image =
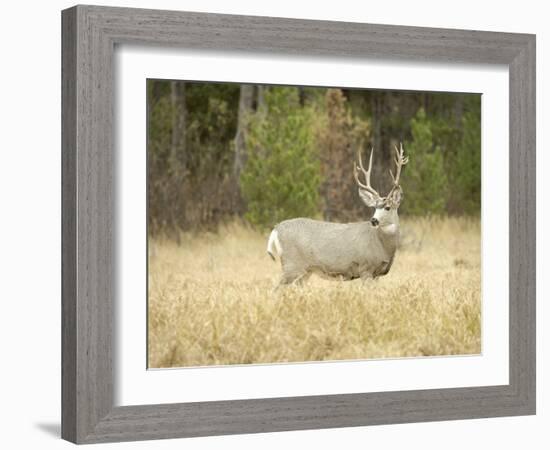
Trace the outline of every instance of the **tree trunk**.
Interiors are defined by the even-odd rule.
[[[380,151],[382,142],[381,129],[381,101],[380,97],[383,93],[372,91],[371,94],[371,99],[372,121],[372,145],[376,150]]]
[[[170,81],[170,95],[172,110],[172,123],[171,144],[169,160],[170,174],[170,195],[171,201],[169,207],[171,212],[170,225],[175,234],[175,238],[178,244],[180,243],[179,230],[185,226],[186,214],[186,206],[184,202],[185,196],[180,194],[182,190],[186,174],[187,157],[186,150],[186,129],[187,113],[185,101],[185,83],[180,81]]]
[[[262,85],[258,85],[257,88],[257,96],[256,111],[259,112],[263,111],[265,108],[265,94],[267,87],[267,86]]]
[[[181,81],[172,81],[171,86],[172,121],[171,152],[171,159],[179,165],[185,168],[186,164],[186,130],[187,112],[185,102],[185,83]]]
[[[252,112],[254,97],[254,86],[243,84],[240,89],[240,94],[238,114],[237,129],[234,141],[235,145],[234,166],[234,176],[237,181],[246,161],[246,124],[247,116]]]
[[[454,111],[455,119],[455,125],[458,130],[462,130],[462,118],[464,113],[464,109],[463,98],[460,94],[455,97]]]

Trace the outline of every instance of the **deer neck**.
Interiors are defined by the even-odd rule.
[[[376,233],[382,244],[384,248],[390,256],[394,254],[397,248],[398,243],[399,239],[399,223],[398,219],[391,223],[382,224],[376,228]]]
[[[399,223],[392,223],[390,224],[382,225],[378,227],[378,231],[382,236],[390,238],[394,236],[398,236],[399,232]]]

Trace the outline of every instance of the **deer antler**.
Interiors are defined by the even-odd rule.
[[[372,163],[374,147],[371,150],[369,161],[369,166],[368,170],[365,170],[362,161],[360,148],[358,151],[358,158],[359,166],[354,162],[354,176],[357,183],[360,187],[368,191],[372,194],[380,198],[380,196],[376,190],[371,186],[370,180],[370,176],[372,167]],[[366,184],[363,183],[359,180],[358,169],[361,169],[365,178]]]
[[[400,148],[395,147],[396,156],[394,157],[394,161],[396,165],[396,175],[394,176],[390,168],[389,171],[393,181],[395,187],[399,186],[399,180],[402,166],[406,165],[410,159],[404,156],[404,152],[403,147],[401,142],[400,144]]]

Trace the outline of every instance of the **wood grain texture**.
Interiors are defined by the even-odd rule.
[[[62,167],[62,321],[62,436],[72,441],[76,440],[76,423],[75,419],[77,410],[76,393],[76,358],[77,354],[76,313],[76,269],[77,265],[76,250],[76,135],[76,63],[77,59],[76,46],[76,10],[72,9],[63,14],[62,19]]]
[[[509,240],[510,262],[509,270],[510,314],[510,385],[517,389],[517,394],[525,403],[525,407],[535,411],[536,357],[536,317],[535,312],[536,296],[536,119],[535,40],[533,38],[520,52],[509,65],[510,79],[510,178],[509,191],[510,201]]]
[[[535,413],[535,39],[533,35],[348,23],[85,6],[77,6],[62,13],[62,100],[63,104],[62,121],[62,201],[63,205],[62,286],[62,436],[71,442],[86,443],[276,431],[531,414]],[[302,57],[327,56],[334,58],[376,58],[449,63],[507,64],[510,72],[510,384],[502,386],[318,396],[159,405],[113,407],[113,315],[115,311],[114,287],[116,264],[113,250],[115,193],[113,176],[115,159],[113,115],[113,54],[115,44],[142,44],[193,49],[253,52]]]

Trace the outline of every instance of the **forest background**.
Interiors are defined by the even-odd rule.
[[[342,222],[365,220],[368,214],[359,198],[351,165],[359,150],[365,160],[374,147],[373,186],[384,195],[389,188],[394,146],[402,142],[411,163],[404,169],[401,181],[405,195],[399,214],[407,216],[479,216],[481,203],[481,95],[473,94],[282,86],[154,80],[147,81],[148,164],[148,228],[150,237],[161,235],[178,239],[181,232],[216,229],[220,224],[237,219],[262,230],[288,218],[302,216]]]

